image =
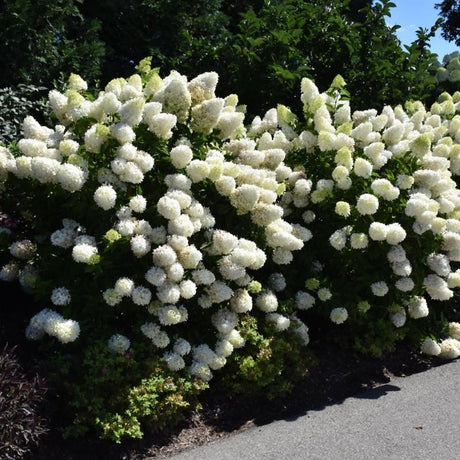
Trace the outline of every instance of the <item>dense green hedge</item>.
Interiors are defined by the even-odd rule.
[[[451,359],[460,355],[460,324],[455,291],[460,285],[460,192],[454,179],[460,174],[460,92],[442,94],[432,106],[414,100],[394,107],[353,111],[344,79],[338,75],[324,93],[309,78],[302,78],[300,100],[303,110],[296,114],[282,103],[248,122],[235,94],[222,98],[215,96],[219,76],[211,71],[190,79],[175,71],[162,78],[145,58],[131,77],[114,79],[94,95],[80,76],[72,74],[63,92],[50,90],[49,101],[54,121],[51,129],[29,116],[23,122],[23,137],[0,151],[2,223],[0,280],[16,281],[35,297],[36,310],[25,331],[26,338],[36,342],[48,364],[48,376],[64,395],[65,435],[97,434],[118,442],[125,437],[142,437],[144,431],[172,426],[198,405],[197,395],[214,383],[232,393],[262,392],[271,398],[290,390],[307,372],[314,359],[308,347],[311,331],[323,330],[325,339],[339,346],[352,346],[379,358],[404,339],[425,353]]]

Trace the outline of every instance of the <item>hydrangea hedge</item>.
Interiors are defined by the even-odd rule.
[[[72,74],[65,92],[51,91],[48,97],[57,122],[52,130],[28,116],[23,123],[24,138],[8,149],[0,148],[3,218],[1,280],[17,280],[35,296],[39,308],[24,331],[28,339],[39,342],[52,364],[54,376],[72,406],[69,434],[81,434],[95,427],[102,436],[119,441],[123,436],[142,437],[142,426],[159,429],[181,418],[185,409],[196,406],[198,393],[216,381],[233,392],[262,389],[272,395],[290,389],[292,382],[304,375],[310,362],[309,331],[318,327],[341,340],[352,340],[358,348],[379,357],[406,337],[428,354],[452,359],[460,355],[460,326],[454,291],[460,284],[460,193],[454,178],[460,174],[460,92],[445,93],[428,109],[419,102],[352,113],[342,77],[336,77],[328,91],[320,94],[314,83],[304,78],[300,92],[305,111],[300,118],[281,104],[246,125],[244,109],[236,95],[216,97],[217,73],[204,73],[191,80],[174,71],[163,79],[146,58],[138,67],[138,75],[112,80],[96,97],[87,92],[87,82]]]

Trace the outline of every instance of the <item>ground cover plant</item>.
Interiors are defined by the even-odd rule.
[[[190,79],[174,71],[162,78],[145,58],[131,77],[114,79],[95,95],[80,76],[72,75],[63,91],[52,90],[48,98],[56,120],[53,129],[42,125],[30,116],[23,121],[23,138],[0,150],[2,225],[1,280],[18,282],[33,295],[38,307],[25,330],[26,339],[37,342],[48,363],[48,375],[69,402],[63,414],[66,436],[98,435],[117,442],[126,437],[141,438],[145,430],[160,430],[183,419],[187,410],[198,407],[198,394],[216,384],[233,393],[266,392],[271,398],[289,391],[315,361],[308,347],[310,329],[323,329],[328,336],[380,357],[405,338],[428,354],[452,359],[460,355],[460,321],[454,291],[460,284],[460,195],[455,179],[460,172],[460,92],[444,93],[430,108],[415,100],[398,106],[352,112],[345,81],[338,75],[322,94],[311,79],[302,79],[300,98],[304,113],[296,114],[281,104],[248,123],[236,94],[216,98],[218,75],[212,71]]]

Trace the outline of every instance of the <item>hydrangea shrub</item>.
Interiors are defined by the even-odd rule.
[[[216,97],[217,74],[210,71],[190,80],[174,71],[163,79],[146,59],[139,64],[137,73],[126,79],[114,79],[96,96],[87,92],[87,82],[72,74],[65,92],[51,91],[48,100],[58,121],[53,129],[41,126],[32,116],[23,123],[24,137],[14,146],[0,150],[0,173],[4,219],[1,280],[18,282],[35,296],[41,308],[30,320],[25,335],[51,349],[60,345],[72,357],[102,341],[107,352],[122,360],[141,355],[147,363],[150,359],[176,379],[186,378],[182,388],[204,388],[216,373],[225,380],[227,361],[230,387],[239,392],[244,381],[268,389],[294,360],[304,367],[306,360],[291,358],[308,353],[309,327],[325,320],[333,334],[353,336],[358,347],[379,356],[407,335],[422,344],[422,351],[451,358],[460,353],[452,299],[460,281],[460,273],[455,266],[460,259],[460,195],[454,178],[460,173],[460,93],[445,94],[428,109],[419,102],[352,113],[342,77],[336,77],[329,90],[321,94],[311,79],[302,80],[301,95],[304,111],[301,118],[282,105],[247,123],[237,96]],[[93,414],[105,436],[119,441],[123,417],[115,408],[104,418]],[[126,406],[118,410],[148,418],[150,409]],[[141,428],[132,419],[125,435],[142,436]],[[281,387],[289,388],[289,378],[284,373]],[[270,353],[280,372],[270,365]],[[153,378],[147,369],[142,381]],[[303,368],[290,377],[304,375]],[[130,396],[130,405],[140,400]],[[134,350],[146,346],[140,355]]]

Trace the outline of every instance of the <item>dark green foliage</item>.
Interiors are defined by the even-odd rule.
[[[409,98],[425,99],[434,89],[434,60],[435,56],[429,51],[428,42],[433,32],[421,31],[418,40],[404,52],[395,33],[399,26],[387,27],[386,21],[394,4],[388,0],[372,5],[372,2],[328,1],[305,2],[298,0],[279,0],[265,3],[259,11],[250,10],[243,14],[236,34],[231,37],[231,42],[219,48],[219,58],[214,68],[221,76],[221,86],[228,92],[237,92],[242,102],[248,105],[250,113],[261,113],[279,103],[287,105],[297,113],[301,111],[300,103],[295,95],[302,77],[308,76],[314,80],[321,90],[325,90],[334,76],[340,74],[344,77],[352,94],[355,109],[374,107],[379,108],[386,104],[396,104]]]
[[[32,447],[38,443],[40,437],[47,431],[43,421],[37,411],[46,391],[44,381],[38,377],[30,378],[25,375],[15,355],[15,349],[6,345],[0,353],[0,459],[5,460],[22,458]]]
[[[440,17],[444,19],[442,26],[442,36],[448,41],[453,41],[456,45],[460,46],[460,0],[444,0],[441,2],[436,4],[435,7],[440,10]]]
[[[215,57],[217,47],[226,42],[227,26],[229,19],[223,11],[222,0],[199,0],[192,2],[186,2],[179,0],[145,0],[141,2],[129,0],[103,0],[98,2],[90,1],[83,1],[80,10],[84,17],[99,22],[101,27],[99,37],[105,43],[107,50],[107,57],[101,69],[108,80],[114,75],[127,76],[133,72],[135,64],[146,56],[153,56],[153,65],[161,67],[163,73],[173,69],[181,70],[185,62],[193,68],[193,74],[206,70],[206,62]],[[236,6],[230,6],[229,11],[235,11]]]
[[[4,46],[0,58],[4,70],[0,78],[0,86],[28,82],[49,85],[63,73],[78,73],[92,83],[96,77],[106,81],[115,76],[128,76],[133,73],[135,64],[146,56],[152,56],[153,66],[160,67],[165,76],[172,68],[192,77],[204,71],[216,70],[220,76],[219,90],[224,94],[237,93],[242,103],[247,104],[250,114],[259,114],[281,102],[299,112],[301,108],[296,95],[302,76],[313,78],[321,89],[325,89],[335,74],[341,74],[348,83],[348,88],[354,95],[354,109],[393,104],[412,98],[426,100],[436,92],[432,55],[428,42],[435,30],[419,30],[418,39],[404,51],[395,33],[398,26],[388,27],[386,21],[394,4],[388,0],[377,2],[370,0],[320,0],[316,1],[290,0],[232,2],[221,0],[201,0],[192,3],[176,0],[112,1],[62,0],[44,1],[16,0],[6,3],[0,15],[0,39]]]
[[[24,119],[28,115],[32,115],[42,123],[46,123],[46,114],[49,112],[47,103],[44,98],[47,94],[47,88],[30,85],[19,84],[17,87],[10,87],[0,88],[0,144],[7,145],[21,137],[21,125]]]
[[[61,73],[69,74],[71,72],[78,73],[92,80],[99,76],[101,61],[104,56],[104,45],[99,39],[99,21],[92,18],[85,18],[80,11],[82,0],[15,0],[0,2],[0,41],[1,45],[0,64],[2,71],[0,75],[0,87],[25,83],[50,86],[53,79],[58,79]]]

